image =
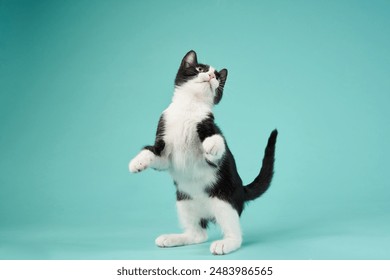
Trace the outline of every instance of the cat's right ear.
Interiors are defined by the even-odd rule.
[[[197,56],[195,51],[191,50],[186,54],[182,60],[181,67],[187,68],[192,66],[196,66],[198,64],[197,60]]]

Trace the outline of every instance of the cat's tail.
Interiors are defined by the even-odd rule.
[[[253,200],[261,196],[269,187],[271,183],[274,172],[275,150],[275,146],[278,132],[275,128],[271,133],[265,150],[261,169],[258,175],[253,182],[248,185],[244,187],[244,197],[245,201]]]

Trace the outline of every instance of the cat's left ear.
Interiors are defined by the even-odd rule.
[[[198,64],[197,59],[197,55],[195,51],[191,50],[186,54],[182,60],[181,67],[187,68],[191,66],[196,66]]]
[[[214,104],[218,104],[222,98],[223,92],[223,91],[227,77],[228,72],[227,69],[223,69],[218,72],[219,76],[218,81],[219,79],[219,85],[217,89],[216,90],[216,94],[214,98]]]

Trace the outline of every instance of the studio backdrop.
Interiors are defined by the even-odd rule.
[[[162,233],[180,232],[175,209],[175,186],[167,173],[148,170],[140,174],[129,174],[128,163],[144,145],[153,143],[159,116],[171,101],[176,73],[183,56],[192,49],[197,52],[199,61],[210,64],[218,69],[227,68],[229,73],[221,103],[215,107],[215,119],[226,137],[245,185],[250,183],[258,173],[269,132],[276,128],[280,131],[276,149],[275,175],[271,187],[263,197],[247,205],[241,219],[244,241],[241,250],[218,259],[390,259],[390,187],[389,182],[390,134],[389,115],[390,93],[390,1],[233,1],[228,0],[188,1],[19,1],[2,0],[0,8],[0,259],[215,259],[208,250],[211,242],[220,236],[220,230],[212,225],[209,230],[209,241],[200,245],[163,249],[156,247],[153,240]]]

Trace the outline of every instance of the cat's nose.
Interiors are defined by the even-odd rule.
[[[210,72],[212,73],[208,73],[210,80],[216,77],[214,73],[215,72]]]

